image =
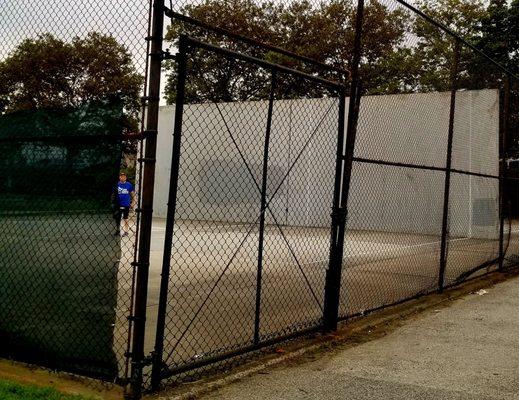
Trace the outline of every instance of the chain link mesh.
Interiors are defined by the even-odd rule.
[[[178,182],[178,195],[169,202],[177,208],[171,242],[161,235],[173,224],[154,220],[145,349],[150,353],[154,348],[163,246],[172,246],[168,269],[166,314],[161,373],[177,377],[195,368],[219,362],[243,351],[322,327],[327,271],[330,267],[330,230],[336,168],[337,138],[341,116],[336,82],[347,84],[354,63],[356,0],[270,2],[233,0],[184,1],[166,2],[168,21],[165,31],[165,44],[176,51],[180,34],[331,81],[323,82],[248,59],[198,47],[189,52],[178,181],[170,177],[171,143],[157,150],[169,161],[157,167],[156,217],[166,204],[162,188]],[[122,167],[136,188],[138,209],[141,171],[137,158],[145,144],[124,138],[143,129],[144,104],[139,97],[145,92],[151,3],[146,0],[126,0],[118,2],[56,0],[30,7],[15,0],[0,3],[0,147],[6,155],[0,162],[2,177],[0,207],[1,290],[0,330],[2,355],[108,379],[128,378],[131,331],[135,284],[133,261],[138,247],[139,214],[130,214],[129,236],[113,236],[116,229],[110,197]],[[507,268],[519,264],[518,169],[512,156],[517,145],[519,83],[509,74],[437,23],[396,0],[365,1],[360,73],[362,83],[342,267],[339,316],[341,320],[456,284],[503,266]],[[169,59],[163,63],[163,98],[170,106],[177,101],[178,63]],[[453,25],[462,36],[472,37],[476,28],[471,19],[478,10],[472,7]],[[174,116],[167,107],[161,109],[159,142],[173,131]],[[258,44],[254,40],[308,57],[313,62]]]
[[[147,0],[128,0],[113,2],[94,0],[72,2],[59,0],[32,4],[15,0],[7,0],[0,3],[0,132],[2,153],[12,155],[1,159],[3,197],[0,202],[2,262],[0,261],[2,313],[0,328],[2,355],[111,380],[128,375],[129,326],[127,317],[131,314],[134,288],[132,263],[136,246],[137,214],[130,212],[128,237],[115,237],[117,212],[110,201],[120,168],[126,172],[138,195],[140,170],[136,154],[142,144],[124,139],[120,136],[140,131],[140,102],[147,66],[147,44],[150,4]],[[118,98],[124,103],[111,111],[112,119],[99,120],[99,114],[106,109],[95,105],[109,102]],[[98,130],[106,136],[91,137]]]
[[[502,123],[502,94],[505,75],[499,68],[438,26],[412,12],[397,1],[384,0],[368,3],[382,7],[388,12],[406,16],[405,33],[395,45],[396,53],[386,57],[410,57],[414,54],[419,56],[420,64],[409,64],[403,75],[385,75],[376,80],[366,79],[370,66],[364,64],[365,94],[361,103],[349,206],[349,217],[343,275],[341,303],[341,317],[360,314],[447,286],[496,268],[500,258],[500,191],[499,187]],[[484,80],[475,77],[485,68]],[[369,28],[365,19],[364,35],[368,34]]]
[[[170,268],[163,361],[167,372],[280,337],[305,329],[318,327],[321,323],[325,273],[329,257],[331,213],[337,150],[338,98],[327,96],[337,90],[333,83],[317,83],[304,77],[195,47],[189,53],[183,114],[178,191],[175,206],[175,217]],[[199,101],[194,82],[210,82],[211,71],[201,69],[198,62],[209,59],[227,72],[220,82],[222,89]],[[245,94],[242,73],[254,80],[255,90]],[[322,93],[320,98],[298,95],[302,92]]]
[[[340,319],[345,319],[447,287],[498,268],[502,254],[504,267],[516,266],[518,243],[513,213],[507,210],[514,194],[513,171],[506,169],[507,183],[500,187],[501,163],[509,144],[502,148],[501,137],[514,134],[514,104],[507,110],[511,123],[503,125],[506,72],[454,35],[396,0],[373,0],[365,3],[361,66],[362,93],[348,205],[348,218],[341,280]],[[183,129],[204,139],[182,144],[181,163],[191,166],[196,154],[222,152],[225,160],[212,161],[195,172],[180,169],[178,205],[181,214],[186,211],[195,222],[186,223],[181,217],[175,231],[178,254],[191,254],[172,258],[166,336],[166,347],[174,343],[165,360],[164,370],[181,373],[221,354],[231,354],[254,344],[254,306],[255,286],[258,282],[256,259],[251,255],[257,242],[257,221],[250,207],[240,206],[260,197],[252,184],[247,184],[242,175],[261,176],[261,164],[252,164],[249,173],[239,173],[240,156],[225,133],[230,129],[242,133],[265,128],[267,109],[266,73],[240,66],[221,67],[221,61],[207,56],[193,63],[186,85],[188,93]],[[334,68],[351,69],[356,2],[281,2],[171,2],[171,10],[189,18],[174,17],[165,38],[176,46],[181,32],[211,43],[341,82],[346,75],[295,59],[210,27],[219,28],[305,55]],[[304,179],[317,178],[308,203],[303,198],[308,195],[295,172],[272,205],[288,242],[301,249],[301,266],[314,265],[315,272],[306,272],[313,291],[305,290],[306,279],[298,280],[286,259],[292,255],[289,247],[282,250],[283,236],[276,235],[276,224],[265,226],[265,257],[262,261],[262,292],[260,337],[265,340],[304,330],[319,322],[329,258],[328,230],[304,227],[303,220],[313,220],[313,207],[323,214],[315,222],[329,218],[321,205],[332,185],[319,170],[333,159],[318,157],[314,168],[302,163]],[[318,112],[327,101],[312,88],[300,85],[292,91],[298,94],[276,108],[284,108],[279,126],[294,126],[293,138],[319,118],[305,109],[293,110],[299,96],[311,97],[312,111]],[[263,135],[243,141],[247,156],[261,157]],[[166,92],[173,104],[177,73],[171,65]],[[337,47],[332,39],[322,44],[312,30],[315,25],[342,43]],[[224,224],[226,229],[207,228],[207,214]],[[222,276],[217,273],[224,254],[233,259]],[[280,147],[290,154],[297,150],[289,139]],[[473,27],[462,22],[460,34],[470,35]],[[205,197],[187,200],[192,190],[199,190]],[[236,253],[221,250],[230,244],[241,246]],[[187,317],[171,318],[179,308],[186,311]],[[276,180],[280,172],[269,169],[269,179]],[[240,229],[228,224],[229,220],[245,223]],[[233,93],[230,89],[235,82],[246,82]],[[212,300],[213,295],[221,299],[233,295],[233,301]],[[210,176],[201,183],[193,175]],[[229,102],[209,107],[210,101]],[[505,232],[501,242],[501,215]],[[187,280],[196,286],[185,289]],[[186,301],[181,295],[198,297]],[[308,43],[317,43],[314,52]],[[214,249],[206,256],[208,246]],[[221,119],[230,120],[228,127]],[[512,104],[516,92],[511,91]]]

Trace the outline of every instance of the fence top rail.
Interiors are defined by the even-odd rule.
[[[298,76],[304,79],[315,82],[327,87],[335,89],[341,94],[345,92],[346,86],[337,82],[332,81],[287,67],[269,62],[252,56],[240,53],[226,49],[207,43],[186,35],[180,35],[180,47],[182,47],[182,42],[188,47],[198,48],[202,49],[236,59],[255,64],[266,69]]]
[[[342,75],[343,78],[347,80],[350,75],[349,71],[341,68],[332,66],[315,60],[311,58],[289,51],[280,47],[268,44],[236,33],[198,20],[180,13],[174,11],[168,7],[164,7],[164,14],[171,19],[176,19],[201,28],[213,31],[214,32],[242,42],[284,55],[286,56],[323,69],[336,72]]]
[[[394,0],[414,13],[426,20],[433,25],[442,30],[449,35],[474,51],[493,64],[497,67],[504,73],[510,77],[512,77],[519,82],[519,77],[511,71],[505,66],[498,62],[481,50],[467,40],[463,38],[458,34],[444,24],[436,20],[412,5],[403,0]]]

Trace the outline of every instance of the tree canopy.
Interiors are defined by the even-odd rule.
[[[75,37],[69,43],[46,33],[34,39],[27,39],[21,42],[9,55],[6,59],[0,62],[0,113],[13,112],[22,110],[57,109],[76,107],[90,101],[105,101],[114,97],[123,102],[128,128],[135,124],[139,108],[139,100],[143,79],[136,71],[133,65],[131,55],[125,47],[117,42],[113,37],[93,32],[83,38]]]
[[[295,0],[286,4],[248,0],[206,0],[200,3],[187,5],[180,11],[194,18],[261,41],[276,45],[326,64],[348,70],[352,60],[356,0],[333,0],[319,3],[306,0]],[[401,7],[388,7],[387,3],[374,0],[366,4],[363,37],[363,55],[361,71],[366,92],[372,94],[386,94],[416,91],[447,90],[450,86],[450,74],[453,61],[453,39],[432,24]],[[481,0],[420,0],[418,7],[508,66],[518,65],[519,0],[514,0],[510,6],[505,0],[492,0],[488,6]],[[197,102],[218,99],[227,101],[265,98],[267,93],[257,89],[265,77],[253,73],[245,67],[224,62],[220,59],[205,55],[201,57],[194,57],[189,80],[188,100]],[[166,38],[174,45],[181,32],[236,51],[244,51],[288,66],[301,68],[297,61],[235,42],[214,33],[174,20],[169,27]],[[461,83],[463,87],[472,88],[495,86],[501,72],[489,67],[489,63],[465,48],[461,60]],[[165,92],[166,100],[172,104],[175,100],[176,71],[172,63],[168,68],[168,79]],[[287,96],[300,96],[295,85],[289,85],[291,92]],[[320,72],[321,76],[337,79],[332,72]],[[304,88],[309,96],[319,95]]]
[[[0,113],[31,109],[73,107],[86,102],[116,97],[123,101],[128,127],[136,127],[142,78],[134,69],[129,51],[112,37],[93,32],[84,37],[65,41],[48,34],[21,42],[0,65]],[[287,3],[256,0],[204,0],[185,5],[181,12],[194,18],[264,42],[276,45],[334,67],[349,70],[352,63],[356,0],[329,0],[321,2],[310,0],[294,0]],[[450,89],[450,72],[453,60],[453,39],[436,27],[398,5],[389,7],[388,1],[372,0],[366,4],[364,23],[361,73],[366,94],[388,94],[418,91],[441,91]],[[434,18],[448,26],[514,72],[519,73],[519,0],[418,0],[418,7]],[[192,56],[187,93],[187,102],[247,100],[265,99],[268,95],[268,75],[245,63],[226,61],[207,53]],[[167,30],[166,40],[176,47],[179,34],[183,32],[219,46],[260,57],[281,64],[336,80],[341,78],[333,71],[322,71],[285,56],[231,40],[225,37],[174,19]],[[461,59],[461,88],[496,87],[503,73],[465,47]],[[303,84],[286,77],[279,84],[285,98],[327,96],[326,90]],[[175,101],[176,72],[175,63],[166,63],[167,80],[164,95],[169,104]]]
[[[143,77],[136,72],[129,51],[112,37],[93,32],[82,38],[76,37],[68,42],[57,38],[50,34],[43,34],[34,39],[25,39],[0,64],[0,117],[4,113],[2,128],[6,129],[12,120],[11,116],[17,114],[28,119],[28,123],[36,129],[42,112],[46,115],[43,126],[47,126],[51,121],[58,121],[66,126],[68,119],[76,120],[87,119],[82,126],[90,125],[89,130],[96,130],[95,121],[112,119],[122,126],[112,132],[134,132],[138,127],[138,120]],[[125,167],[132,170],[134,161],[133,156],[136,152],[136,142],[132,140],[123,141],[123,152],[131,157],[122,160]],[[20,145],[14,142],[10,149],[10,164],[15,165],[23,165],[25,159]],[[71,140],[62,146],[67,149],[67,164],[79,156],[79,148]],[[86,117],[85,110],[99,110],[97,116],[91,113]],[[52,133],[59,135],[63,129],[55,126]],[[103,151],[92,152],[91,157],[101,157]],[[56,111],[62,118],[52,118]],[[10,171],[5,181],[9,184],[9,180]],[[107,146],[105,151],[109,151],[113,147]]]
[[[182,12],[198,20],[210,23],[217,21],[219,26],[239,34],[272,44],[332,66],[348,70],[352,61],[356,7],[352,0],[334,0],[317,4],[306,0],[296,0],[287,4],[262,3],[251,0],[207,0],[200,4],[186,6]],[[365,34],[363,44],[365,82],[377,82],[377,91],[382,92],[399,90],[379,79],[380,75],[387,72],[399,75],[393,68],[398,62],[405,63],[408,56],[399,49],[406,35],[406,21],[410,16],[402,9],[391,10],[377,1],[372,1],[365,9]],[[189,101],[203,101],[217,98],[227,100],[237,99],[241,100],[263,98],[267,93],[258,92],[254,74],[249,74],[242,68],[222,62],[221,58],[203,57],[195,60],[196,68],[191,68]],[[298,61],[289,58],[231,41],[224,37],[174,20],[165,37],[175,45],[179,34],[183,32],[209,42],[237,51],[243,51],[291,67],[298,66]],[[176,71],[171,64],[166,89],[166,98],[169,103],[174,102],[175,94]],[[287,97],[298,95],[296,85],[287,85],[293,93],[286,93]],[[328,77],[334,73],[320,71],[322,76]],[[317,94],[309,92],[310,97]],[[239,80],[240,84],[232,84]]]

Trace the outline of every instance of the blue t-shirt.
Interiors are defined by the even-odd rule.
[[[122,182],[118,182],[118,187],[117,185],[118,192],[118,196],[119,206],[122,207],[130,207],[131,203],[131,197],[130,192],[131,194],[134,190],[134,186],[128,181],[123,183]]]

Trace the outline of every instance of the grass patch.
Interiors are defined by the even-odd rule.
[[[79,395],[69,395],[61,393],[52,388],[43,388],[27,385],[22,385],[0,379],[0,399],[3,400],[94,400],[94,397],[86,397]]]

